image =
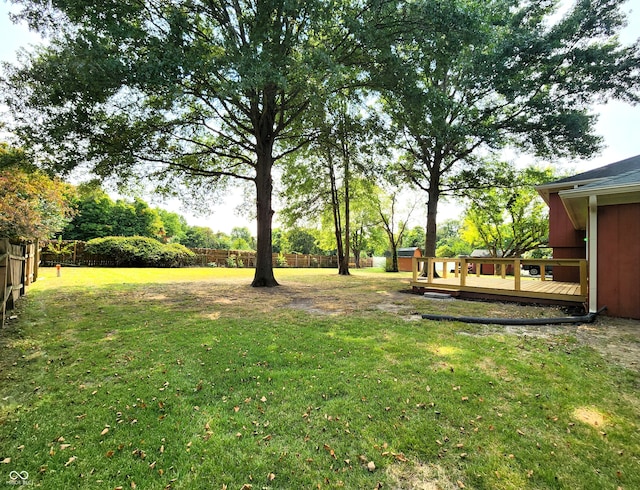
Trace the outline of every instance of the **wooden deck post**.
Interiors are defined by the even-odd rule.
[[[520,259],[516,258],[514,261],[513,265],[514,269],[514,286],[516,291],[520,291],[521,289],[521,272]]]
[[[434,265],[433,258],[428,256],[427,261],[427,268],[428,266],[427,273],[427,283],[432,284],[434,280]]]
[[[580,262],[580,294],[586,297],[588,294],[588,267],[587,260],[583,259]]]
[[[413,282],[415,282],[417,281],[418,271],[418,262],[416,257],[412,257],[412,272]]]
[[[467,263],[466,258],[462,258],[460,262],[460,284],[462,287],[466,286],[467,270]]]

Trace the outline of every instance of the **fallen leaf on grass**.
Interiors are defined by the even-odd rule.
[[[77,460],[77,457],[75,456],[73,456],[69,458],[69,460],[63,465],[66,467],[70,466],[71,464]]]
[[[458,480],[456,481],[458,482],[456,482],[459,488],[462,489],[466,488],[465,484],[462,481]]]
[[[323,445],[324,449],[329,452],[331,456],[335,459],[337,459],[335,452],[329,445],[325,444]]]
[[[101,435],[102,436],[106,435],[109,431],[109,428],[107,427],[105,427],[101,432],[100,436]]]
[[[368,471],[373,472],[375,471],[376,467],[374,462],[373,461],[369,461],[371,462],[368,462],[367,467]]]
[[[11,458],[7,457],[0,461],[0,463],[5,464],[10,464],[11,462]]]
[[[268,481],[273,481],[276,477],[277,476],[273,473],[269,473],[268,478],[267,476]]]

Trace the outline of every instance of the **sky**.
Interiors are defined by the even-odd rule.
[[[595,131],[604,138],[604,148],[600,153],[587,160],[573,160],[569,162],[548,162],[556,165],[561,163],[563,171],[578,173],[595,168],[640,154],[640,107],[614,101],[594,107],[594,112],[600,115]],[[244,197],[241,190],[230,192],[227,197],[212,204],[211,213],[206,216],[196,216],[185,209],[176,201],[164,204],[155,202],[147,196],[142,196],[153,204],[182,214],[190,225],[209,226],[215,231],[230,232],[233,227],[246,225],[254,234],[256,229],[254,221],[239,214],[237,208],[243,203]],[[17,51],[21,48],[29,49],[42,41],[39,36],[29,31],[24,24],[14,25],[9,18],[9,13],[12,7],[6,0],[0,0],[0,61],[15,62]],[[628,13],[628,25],[620,35],[622,43],[630,43],[640,36],[640,0],[628,0],[623,6],[623,10]],[[460,212],[459,204],[445,202],[440,205],[439,221],[450,218],[457,218]],[[414,213],[413,218],[416,224],[423,225],[427,217]],[[519,156],[513,156],[512,160],[517,160]]]

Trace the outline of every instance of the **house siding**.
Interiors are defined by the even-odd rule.
[[[607,306],[607,314],[614,316],[640,319],[640,226],[640,204],[621,204],[623,205],[603,206],[598,208],[598,307]]]
[[[561,199],[557,193],[553,193],[549,195],[549,245],[553,250],[553,257],[560,259],[574,258],[581,259],[586,258],[586,251],[585,240],[586,232],[583,230],[575,230],[564,207]],[[579,270],[574,267],[554,267],[553,274],[554,281],[573,282],[580,282],[580,277]]]

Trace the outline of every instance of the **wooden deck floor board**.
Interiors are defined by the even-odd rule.
[[[580,294],[580,284],[567,282],[554,281],[550,279],[543,281],[539,279],[525,277],[521,278],[520,292],[515,290],[515,282],[513,277],[502,278],[493,276],[482,276],[468,275],[465,286],[461,286],[459,277],[436,278],[430,284],[426,278],[419,278],[415,281],[411,281],[411,286],[429,289],[441,289],[455,291],[462,291],[482,293],[502,296],[521,297],[544,299],[552,299],[580,303],[584,303],[587,299]]]

